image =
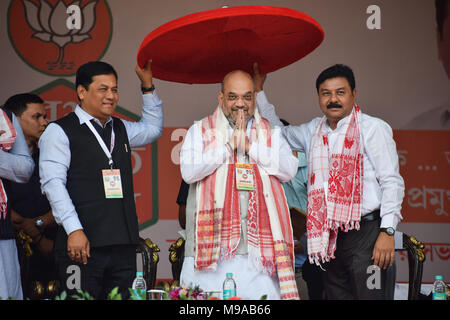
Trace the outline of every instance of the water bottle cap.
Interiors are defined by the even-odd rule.
[[[436,275],[435,278],[437,280],[442,280],[442,278],[443,280],[442,275]]]
[[[139,276],[143,276],[143,272],[136,272],[136,275]]]
[[[228,277],[232,277],[234,275],[231,273],[226,273],[227,278]]]

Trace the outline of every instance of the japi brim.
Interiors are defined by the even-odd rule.
[[[312,18],[306,14],[292,9],[287,8],[264,6],[241,6],[215,9],[188,15],[169,22],[157,28],[147,35],[141,44],[137,57],[138,63],[141,68],[151,59],[153,76],[159,79],[168,81],[195,84],[219,83],[228,72],[239,69],[251,73],[254,61],[258,63],[262,73],[270,73],[293,63],[304,57],[318,47],[323,40],[324,33],[320,25]]]

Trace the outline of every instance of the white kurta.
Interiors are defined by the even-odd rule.
[[[15,239],[11,239],[7,240],[1,240],[0,243],[0,299],[4,300],[9,298],[13,298],[17,300],[22,300],[23,298],[22,287],[21,283],[20,270]]]
[[[276,275],[273,276],[257,271],[250,263],[247,255],[237,255],[232,259],[219,262],[216,271],[199,271],[194,269],[194,257],[185,257],[181,274],[180,281],[182,286],[193,287],[197,285],[205,291],[218,291],[222,292],[222,287],[227,273],[231,272],[236,283],[236,295],[245,300],[259,300],[263,295],[267,295],[268,300],[280,300],[280,289],[278,279]],[[224,298],[220,294],[220,299]]]
[[[236,256],[228,260],[219,261],[217,269],[213,271],[199,271],[194,268],[193,248],[195,248],[195,219],[194,215],[195,209],[189,210],[190,204],[192,200],[188,199],[186,223],[186,230],[187,234],[185,256],[180,281],[182,286],[198,286],[204,290],[222,291],[222,285],[228,272],[232,272],[237,285],[237,295],[244,299],[259,299],[264,295],[273,300],[280,299],[280,290],[278,278],[276,273],[272,276],[257,269],[248,258],[247,251],[246,219],[247,215],[246,211],[248,198],[240,192],[241,222],[241,237]],[[222,164],[232,160],[232,155],[224,144],[203,154],[203,141],[199,126],[192,125],[185,138],[180,155],[180,166],[183,179],[189,184],[194,184],[212,173]],[[257,163],[260,169],[276,177],[281,181],[288,181],[297,173],[298,159],[293,155],[289,146],[281,134],[280,129],[274,129],[271,134],[272,144],[270,148],[266,146],[253,143],[247,156]],[[249,136],[252,120],[247,125],[247,136]],[[230,125],[229,129],[230,137],[233,130]],[[191,190],[196,188],[191,187],[189,197],[192,197]]]

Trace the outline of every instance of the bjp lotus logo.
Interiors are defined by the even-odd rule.
[[[29,0],[23,0],[26,13],[27,22],[34,32],[32,37],[37,38],[44,42],[53,42],[59,49],[59,55],[56,63],[64,64],[64,49],[67,44],[72,43],[80,43],[92,37],[89,34],[95,23],[95,8],[97,1],[88,3],[80,10],[80,1],[75,1],[68,8],[63,1],[59,1],[55,7],[51,7],[47,2],[42,2],[40,8]],[[67,16],[67,12],[72,12],[73,15]]]
[[[12,0],[8,12],[8,27],[10,39],[16,51],[23,60],[34,68],[51,75],[73,75],[78,67],[87,61],[100,60],[107,48],[112,35],[112,16],[105,0],[94,0],[88,1],[74,0]]]

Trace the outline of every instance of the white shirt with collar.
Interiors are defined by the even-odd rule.
[[[399,172],[398,156],[392,130],[386,122],[378,118],[372,117],[363,113],[361,124],[361,133],[363,141],[363,188],[362,217],[380,208],[381,228],[391,227],[395,228],[402,218],[401,207],[404,195],[404,182]],[[296,126],[292,125],[284,127],[275,112],[274,106],[268,101],[264,92],[260,91],[257,95],[257,103],[261,115],[269,120],[271,125],[282,126],[282,131],[284,136],[293,150],[304,152],[309,156],[310,143],[315,130],[322,117],[318,117],[307,123]],[[331,146],[335,143],[340,127],[341,120],[334,131],[327,125],[329,144]]]
[[[47,197],[51,205],[53,214],[57,223],[63,226],[68,235],[72,232],[79,229],[83,229],[71,199],[66,188],[67,172],[70,166],[71,158],[70,147],[68,138],[63,129],[55,123],[50,123],[42,135],[39,141],[40,154],[39,163],[41,187],[42,191]],[[137,122],[132,122],[121,119],[125,127],[129,139],[130,147],[139,147],[153,142],[161,136],[162,132],[163,123],[162,102],[154,90],[153,94],[147,94],[143,95],[143,101],[142,118]],[[86,113],[78,104],[74,111],[80,120],[80,125],[92,119],[102,126],[99,120]],[[110,118],[107,123],[114,120]],[[85,116],[80,118],[80,113]]]

